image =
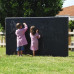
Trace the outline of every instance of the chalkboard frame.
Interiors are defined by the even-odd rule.
[[[54,42],[52,42],[52,41],[54,41],[54,39],[52,39],[52,41],[51,41],[51,39],[50,39],[50,42],[51,42],[51,47],[50,47],[50,50],[48,48],[49,45],[46,45],[46,47],[45,47],[47,49],[47,51],[44,50],[42,51],[42,49],[38,50],[37,55],[68,56],[68,17],[7,17],[5,18],[5,24],[6,24],[6,54],[11,55],[11,54],[16,54],[16,50],[14,49],[14,50],[12,49],[12,50],[10,48],[11,45],[13,45],[13,43],[12,44],[8,42],[8,38],[9,36],[8,36],[9,35],[8,32],[10,32],[10,31],[8,31],[8,28],[7,27],[9,27],[9,26],[7,26],[7,20],[12,20],[12,19],[15,20],[16,19],[20,20],[20,19],[26,19],[26,22],[29,19],[29,21],[31,20],[32,21],[32,19],[44,19],[45,20],[45,19],[62,19],[64,21],[63,24],[66,23],[67,25],[64,27],[64,26],[61,27],[64,28],[64,30],[63,33],[62,32],[60,32],[63,35],[63,34],[66,34],[64,35],[65,37],[62,37],[62,40],[64,40],[65,41],[64,44],[62,43],[62,45],[59,44],[60,46],[64,46],[64,47],[61,47],[66,49],[63,49],[63,51],[60,52],[59,48],[58,50],[57,49],[54,49],[52,50],[52,48],[51,47],[53,47],[54,44],[55,48],[58,48],[58,45],[55,46]],[[30,50],[27,50],[27,52],[25,52],[25,54],[32,54],[32,52]],[[46,38],[40,39],[40,41],[43,41]],[[52,35],[50,38],[54,36],[51,32],[50,34]],[[11,32],[11,34],[13,34],[14,31]],[[59,22],[59,23],[62,24],[59,22],[61,20],[57,21],[57,22]],[[15,37],[15,35],[12,35],[13,37]],[[15,40],[12,39],[12,41],[14,41],[15,42]],[[59,40],[61,40],[59,36]],[[28,46],[26,46],[26,50]],[[34,23],[35,25],[37,22]],[[52,20],[52,23],[54,24]],[[56,32],[55,32],[55,35],[56,35]],[[58,32],[58,35],[59,35],[59,32]],[[57,41],[56,43],[60,41]],[[29,45],[30,45],[30,42],[29,42]],[[41,44],[40,42],[38,43]],[[41,35],[43,37],[42,34]],[[65,39],[63,39],[63,38],[65,38]],[[56,51],[58,51],[57,53]],[[46,23],[46,22],[43,22]],[[56,24],[56,21],[55,24]],[[38,25],[37,28],[38,28]],[[52,31],[52,28],[51,28]],[[57,27],[55,26],[55,27]],[[65,44],[65,46],[64,45]],[[41,47],[39,46],[41,48]],[[44,52],[44,51],[46,51]],[[64,19],[64,20],[63,19]],[[65,21],[64,20],[65,20]],[[48,22],[48,21],[47,22]],[[28,22],[27,22],[28,23]],[[13,27],[14,27],[14,26]],[[29,26],[30,27],[30,26]],[[46,26],[47,27],[47,26]],[[60,26],[59,26],[60,27]],[[41,32],[42,33],[42,32]],[[47,37],[46,37],[47,38]],[[58,38],[58,37],[57,37]],[[49,40],[49,39],[48,39]],[[10,40],[9,40],[10,41]],[[29,40],[30,41],[30,40]],[[42,42],[43,43],[43,42]],[[11,45],[10,45],[11,44]],[[29,46],[30,47],[30,46]],[[29,49],[29,48],[28,48]],[[11,51],[10,50],[11,50]],[[61,54],[62,53],[62,54]]]

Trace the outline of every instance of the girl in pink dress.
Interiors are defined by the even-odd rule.
[[[40,37],[39,33],[38,35],[38,30],[36,30],[35,26],[31,26],[30,28],[30,32],[31,44],[30,48],[33,52],[33,56],[35,56],[35,51],[39,50],[38,49],[38,40]]]
[[[28,43],[25,36],[25,32],[27,31],[28,27],[25,22],[24,24],[23,22],[24,28],[21,27],[23,26],[19,23],[17,23],[16,26],[17,29],[15,33],[17,37],[17,53],[20,57],[21,54],[21,57],[24,49],[24,45],[27,45]]]

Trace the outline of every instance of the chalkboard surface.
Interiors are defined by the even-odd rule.
[[[28,43],[27,47],[26,45],[25,48],[24,54],[32,54],[31,50],[30,49],[30,34],[29,36],[30,31],[29,30],[30,26],[34,25],[35,26],[39,29],[39,34],[40,32],[41,38],[39,40],[39,50],[37,51],[37,55],[45,55],[60,56],[68,56],[68,17],[23,17],[25,18],[21,17],[8,17],[5,19],[6,27],[6,54],[10,55],[12,54],[16,54],[16,37],[15,33],[16,29],[16,23],[21,23],[21,24],[25,22],[26,24],[27,22],[28,27],[28,31],[26,32],[26,36]]]

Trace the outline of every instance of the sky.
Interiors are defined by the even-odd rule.
[[[74,5],[74,0],[65,0],[63,4],[63,8],[66,7]]]

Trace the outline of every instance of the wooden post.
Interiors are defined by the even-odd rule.
[[[1,43],[3,43],[3,35],[1,35]],[[3,47],[3,45],[0,46]]]
[[[4,34],[4,44],[6,43],[6,39]],[[3,46],[5,47],[6,45]]]
[[[68,35],[68,45],[71,45],[71,35]],[[68,32],[71,32],[71,29],[69,29]]]

